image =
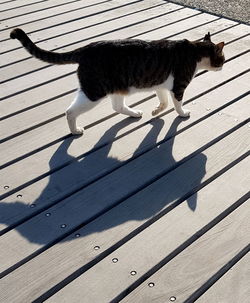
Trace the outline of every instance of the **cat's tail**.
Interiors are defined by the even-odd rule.
[[[14,39],[18,39],[26,50],[32,55],[37,58],[43,61],[54,64],[70,64],[79,63],[78,60],[77,52],[75,51],[71,51],[63,53],[60,53],[44,50],[36,46],[30,39],[24,31],[18,28],[15,29],[10,32],[10,38]]]

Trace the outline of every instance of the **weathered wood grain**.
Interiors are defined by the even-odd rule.
[[[214,275],[249,243],[248,235],[250,231],[250,225],[249,221],[250,209],[249,207],[250,199],[225,218],[205,234],[178,255],[148,279],[137,289],[121,302],[141,302],[145,303],[154,302],[159,303],[169,301],[171,297],[175,297],[177,302],[194,302],[191,297],[192,293],[201,288],[206,288],[206,284],[210,278]],[[202,299],[195,302],[218,302],[222,303],[239,302],[247,302],[247,289],[249,290],[250,277],[238,276],[237,282],[230,291],[222,287],[221,292],[229,299],[224,301],[214,297],[208,297],[202,301]],[[246,286],[246,290],[239,286],[240,282],[245,279],[243,282]],[[149,282],[156,284],[153,288],[148,287]],[[224,192],[224,199],[228,199],[227,192]],[[207,203],[211,203],[211,198],[207,197]],[[214,203],[219,202],[216,196]],[[187,228],[184,220],[183,228]],[[230,284],[226,284],[229,290]],[[240,289],[243,290],[240,295]],[[235,289],[235,295],[233,290]]]
[[[116,3],[122,3],[118,0],[112,1],[114,3],[110,3],[110,1],[92,1],[88,0],[86,1],[81,1],[81,6],[79,2],[78,9],[74,10],[69,10],[63,14],[55,15],[55,17],[51,16],[50,18],[42,19],[38,18],[39,23],[34,20],[34,22],[29,23],[29,16],[27,21],[27,15],[24,16],[23,21],[19,26],[22,26],[25,30],[29,32],[35,31],[44,30],[45,28],[49,30],[55,26],[59,26],[61,24],[69,24],[75,19],[79,19],[90,16],[101,14],[106,10],[112,10],[112,11],[116,9]],[[1,31],[0,36],[0,40],[5,40],[9,39],[9,34],[5,27],[5,30]],[[140,2],[140,0],[130,0],[127,2],[131,2],[135,1]],[[2,22],[8,25],[8,20]],[[10,27],[13,28],[12,24],[10,22]],[[60,12],[60,7],[59,10]]]
[[[25,7],[29,10],[30,6],[31,8],[31,9],[39,3],[41,2],[45,2],[46,1],[36,0],[35,1],[33,0],[29,1],[28,5],[27,6],[27,1],[23,0],[20,0],[16,1],[5,1],[5,2],[0,4],[0,12],[3,13],[4,13],[9,10],[19,10]],[[47,5],[43,3],[43,6]]]
[[[235,265],[223,276],[204,294],[196,301],[197,303],[218,302],[222,303],[237,302],[246,303],[249,301],[250,287],[250,255],[249,253],[244,257]],[[239,223],[239,217],[234,219]],[[248,207],[249,210],[249,204]]]
[[[249,161],[247,160],[240,163],[215,181],[210,184],[198,193],[198,200],[199,205],[193,213],[184,203],[167,214],[100,262],[94,267],[73,281],[48,300],[48,302],[67,302],[69,299],[72,302],[91,302],[98,302],[99,294],[102,293],[102,302],[110,302],[122,292],[126,293],[126,289],[143,275],[186,241],[196,232],[220,214],[217,210],[224,205],[229,206],[245,192],[246,183],[238,183],[237,172],[241,171],[246,173],[249,168]],[[219,241],[212,241],[217,238],[212,229],[213,238],[211,240],[215,247],[218,246],[218,254],[220,250],[220,258],[218,258],[223,264],[229,260],[242,248],[248,244],[249,240],[247,236],[247,231],[249,231],[249,207],[244,207],[241,213],[242,222],[237,220],[229,220],[233,229],[228,228],[228,232],[224,243]],[[175,294],[173,287],[178,287],[180,283],[178,272],[178,261],[175,268],[168,273],[169,283],[172,281],[171,277],[177,275],[177,282],[172,284],[172,290],[162,286],[162,291],[170,290],[168,295],[160,301],[165,302],[170,296]],[[190,265],[188,259],[192,257],[194,261],[199,257],[192,256],[192,251],[187,250],[187,254],[179,271],[182,271],[184,266]],[[157,195],[151,196],[152,202],[156,201],[162,196],[162,192]],[[192,279],[196,278],[188,268],[187,271],[182,272],[182,278],[185,273],[191,275]],[[158,279],[153,281],[156,286],[151,290],[148,286],[147,293],[157,288]],[[225,256],[222,246],[227,244],[229,248]],[[152,302],[146,295],[141,302]],[[208,250],[209,244],[204,251],[206,257],[209,256]],[[134,294],[132,302],[140,302]],[[134,270],[138,273],[134,277],[129,273]],[[112,263],[112,258],[118,258],[118,263]],[[199,271],[200,276],[202,272],[205,275],[209,268],[208,266],[206,271]],[[218,195],[217,192],[223,190],[224,195]],[[114,279],[114,277],[119,277],[119,279]],[[196,255],[199,256],[199,250]],[[222,229],[218,228],[218,232]],[[183,278],[183,282],[187,281]],[[179,293],[175,295],[178,297]],[[197,279],[199,281],[199,275]]]
[[[11,5],[16,4],[13,8],[6,11],[2,12],[2,4],[0,10],[0,14],[1,24],[4,20],[6,25],[7,23],[9,28],[14,27],[27,22],[36,22],[42,18],[50,18],[58,14],[65,13],[71,10],[75,9],[79,9],[83,6],[87,7],[90,5],[97,5],[104,1],[98,0],[91,0],[93,1],[87,0],[88,1],[71,0],[62,1],[56,0],[51,1],[38,1],[38,3],[34,3],[31,5],[26,5],[32,3],[30,2],[24,1],[23,6],[16,2]]]

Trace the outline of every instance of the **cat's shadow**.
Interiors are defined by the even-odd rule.
[[[60,163],[61,159],[71,164],[71,169],[65,174],[62,169],[60,173],[51,174],[48,184],[41,193],[39,197],[33,203],[40,206],[50,197],[57,191],[64,190],[69,186],[69,191],[74,185],[74,180],[78,174],[82,180],[86,180],[85,189],[83,185],[83,192],[88,189],[88,185],[95,186],[92,183],[96,177],[100,178],[106,175],[110,169],[114,170],[128,163],[109,156],[109,154],[112,144],[106,144],[113,141],[119,131],[135,121],[131,118],[127,118],[113,126],[103,135],[93,149],[95,152],[91,153],[85,157],[77,159],[68,154],[67,151],[74,138],[72,137],[65,140],[54,153],[49,162],[51,171]],[[92,223],[83,235],[103,231],[131,220],[141,221],[152,217],[173,201],[179,198],[185,184],[176,184],[176,188],[172,188],[171,195],[164,197],[164,204],[153,198],[150,207],[143,207],[138,211],[127,211],[127,215],[117,216],[112,220],[107,220],[100,224]],[[172,153],[175,135],[179,124],[184,120],[178,117],[172,122],[164,140],[169,139],[165,144],[157,146],[154,150],[153,157],[160,161],[164,167],[174,168],[178,165],[174,158]],[[22,236],[31,242],[42,244],[48,243],[48,239],[47,234],[50,234],[51,226],[47,220],[37,220],[34,228],[21,224],[14,227]],[[187,165],[182,165],[178,169],[180,175],[180,180],[191,180],[193,189],[199,186],[205,174],[206,156],[201,153],[196,156],[192,168]],[[157,118],[151,121],[152,128],[146,135],[140,143],[133,154],[133,158],[139,156],[141,152],[147,150],[156,145],[157,138],[164,124],[162,119]],[[6,218],[14,217],[21,213],[27,213],[27,205],[19,201],[14,202],[0,202],[0,223],[8,225],[8,221]],[[195,193],[187,199],[187,204],[191,211],[195,211],[197,202],[197,196]],[[83,214],[90,213],[84,202],[78,206],[77,211]],[[126,183],[122,182],[118,182],[119,186],[115,191],[121,191],[127,194],[126,189]],[[165,195],[166,184],[163,184],[157,191],[162,190],[162,194]],[[100,208],[102,198],[103,197],[99,196],[98,203]],[[147,181],[154,176],[148,175]],[[107,190],[107,195],[112,193]],[[165,148],[167,143],[169,148]],[[135,189],[138,184],[134,184]],[[142,176],[145,172],[141,171]],[[154,171],[154,166],[151,170]]]

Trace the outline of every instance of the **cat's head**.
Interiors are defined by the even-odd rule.
[[[204,37],[202,43],[201,41],[202,47],[202,57],[200,62],[198,62],[198,67],[204,69],[212,71],[217,71],[221,70],[225,61],[225,59],[223,51],[224,46],[224,42],[221,42],[217,44],[215,44],[211,41],[211,37],[209,31]]]

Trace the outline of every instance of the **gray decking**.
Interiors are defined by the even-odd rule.
[[[250,133],[249,104],[250,26],[160,0],[146,1],[100,0],[70,1],[50,0],[46,1],[0,0],[0,83],[1,141],[0,264],[0,302],[83,302],[89,303],[120,302],[140,303],[163,302],[236,303],[250,302],[250,273],[249,242],[250,226],[249,189],[250,163],[249,159]],[[150,113],[158,102],[153,92],[134,95],[128,98],[128,103],[143,110],[143,118],[135,119],[115,114],[108,99],[92,111],[79,117],[79,121],[86,129],[84,136],[75,138],[69,134],[64,112],[72,100],[77,86],[76,65],[51,66],[30,57],[18,42],[8,39],[10,29],[17,26],[23,28],[40,47],[65,51],[101,39],[131,38],[154,39],[162,38],[195,40],[203,37],[210,30],[214,42],[225,41],[226,64],[221,72],[199,73],[185,92],[186,107],[191,109],[191,118],[179,119],[171,106],[155,119]]]

